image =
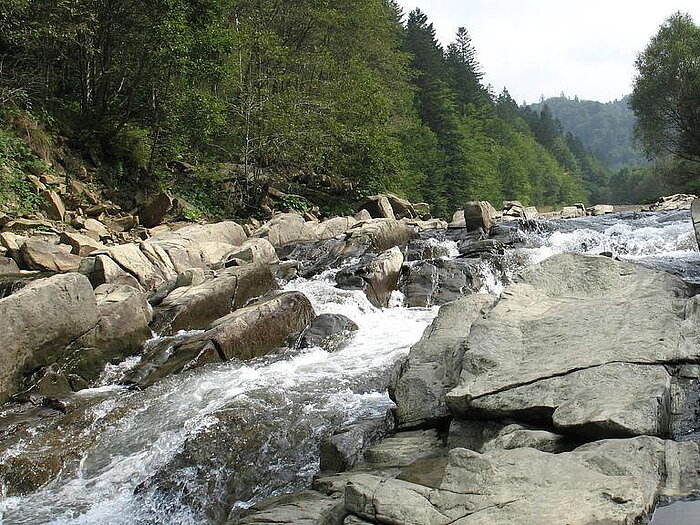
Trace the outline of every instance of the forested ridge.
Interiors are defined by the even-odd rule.
[[[343,212],[364,196],[386,190],[432,204],[437,215],[449,214],[468,200],[517,200],[538,206],[611,201],[610,173],[573,133],[565,131],[547,106],[537,110],[518,106],[506,89],[498,95],[483,83],[483,73],[467,30],[461,27],[448,47],[442,48],[426,15],[417,9],[406,15],[390,0],[356,0],[300,2],[285,0],[113,0],[6,0],[0,10],[0,159],[0,200],[7,208],[27,206],[21,173],[46,169],[73,175],[73,155],[79,157],[118,193],[133,199],[142,189],[169,188],[181,195],[204,215],[255,215],[269,185],[309,199],[287,204],[303,208],[310,201],[327,214]]]

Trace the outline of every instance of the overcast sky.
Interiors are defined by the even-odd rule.
[[[505,85],[517,102],[537,102],[541,96],[556,96],[563,92],[568,96],[605,102],[619,98],[629,93],[635,72],[634,61],[667,17],[679,10],[691,14],[696,23],[700,23],[700,1],[684,0],[438,0],[399,0],[406,13],[417,7],[427,14],[443,44],[449,43],[458,27],[465,26],[470,33],[485,74],[485,80],[499,93]]]

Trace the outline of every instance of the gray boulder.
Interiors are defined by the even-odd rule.
[[[245,266],[229,268],[221,271],[213,278],[196,285],[179,287],[170,292],[155,309],[153,327],[159,334],[170,334],[182,330],[204,329],[214,321],[245,305],[251,299],[262,295],[279,288],[268,266],[261,264],[251,264]]]
[[[291,525],[342,525],[347,514],[344,507],[344,500],[340,494],[328,496],[312,491],[305,491],[297,493],[268,498],[256,504],[246,511],[242,519],[227,522],[231,524],[247,525],[266,524]]]
[[[529,448],[490,451],[483,454],[461,448],[450,450],[443,478],[437,488],[360,473],[350,479],[345,492],[346,511],[375,523],[404,523],[434,525],[500,525],[511,522],[523,525],[589,525],[593,523],[635,523],[648,516],[659,494],[688,494],[698,486],[697,471],[697,444],[665,442],[657,438],[642,437],[626,440],[612,440],[597,442],[566,453],[552,454]]]
[[[365,265],[340,271],[336,276],[336,281],[339,287],[345,289],[358,289],[364,291],[369,301],[376,307],[387,307],[392,293],[397,287],[398,282],[403,262],[403,253],[395,247],[384,252]]]
[[[465,417],[480,409],[487,413],[499,402],[499,415],[515,415],[522,420],[555,425],[554,413],[561,407],[557,415],[558,427],[561,432],[581,432],[598,437],[650,433],[664,436],[668,428],[668,375],[657,367],[632,367],[698,360],[697,302],[689,297],[689,290],[681,280],[669,274],[603,257],[563,254],[551,258],[524,271],[518,282],[507,289],[499,303],[483,318],[475,322],[467,339],[460,382],[445,398],[454,414]],[[547,406],[549,395],[559,400]],[[590,384],[607,388],[590,389]]]
[[[473,259],[446,259],[438,258],[418,262],[405,269],[401,289],[406,298],[406,304],[410,307],[421,307],[437,305],[441,305],[458,299],[466,294],[477,292],[483,286],[483,279],[481,271],[481,260]]]
[[[396,219],[391,203],[386,195],[376,195],[368,198],[359,208],[362,209],[367,210],[372,218]]]
[[[467,296],[442,306],[437,316],[418,343],[412,347],[407,358],[400,366],[389,386],[389,393],[397,404],[397,420],[399,428],[414,428],[434,425],[450,416],[449,411],[444,399],[446,394],[458,381],[465,349],[464,344],[470,333],[472,324],[492,307],[497,299],[487,294],[477,294]]]
[[[299,348],[320,347],[329,350],[336,350],[349,337],[351,333],[359,329],[358,325],[353,321],[347,317],[341,314],[321,314],[312,321],[308,328],[300,334],[297,344]]]
[[[56,361],[62,354],[66,345],[90,330],[98,323],[99,317],[95,296],[89,281],[82,274],[69,273],[35,281],[0,301],[0,330],[3,334],[5,342],[0,350],[0,360],[4,364],[0,370],[0,402],[3,402],[16,391],[23,375],[39,367],[48,365]]]
[[[474,231],[482,228],[487,233],[495,224],[497,212],[489,202],[485,201],[471,201],[465,204],[464,210],[465,226],[468,231]]]

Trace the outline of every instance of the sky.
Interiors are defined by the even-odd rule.
[[[631,93],[635,73],[634,62],[638,53],[644,49],[665,19],[677,11],[690,13],[696,23],[700,23],[700,1],[696,0],[475,0],[399,0],[406,13],[417,7],[423,11],[434,25],[438,39],[446,46],[459,26],[467,27],[485,75],[485,81],[499,93],[505,86],[517,102],[537,102],[542,97],[558,96],[563,93],[570,97],[607,102]]]

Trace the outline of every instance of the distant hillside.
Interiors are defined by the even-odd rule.
[[[564,131],[571,131],[579,137],[587,148],[611,170],[616,171],[624,167],[638,167],[648,164],[642,152],[636,149],[633,142],[633,130],[636,118],[632,111],[628,106],[629,96],[612,102],[604,103],[586,100],[572,99],[563,96],[550,98],[529,107],[539,111],[544,104],[548,105],[552,113],[560,122]]]

